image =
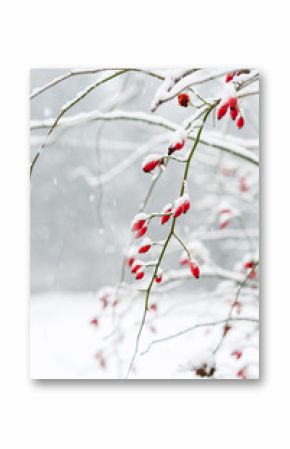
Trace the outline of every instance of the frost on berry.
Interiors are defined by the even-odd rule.
[[[182,129],[177,129],[172,135],[171,139],[169,143],[168,151],[168,155],[170,155],[176,151],[179,151],[184,147],[186,138],[186,134],[184,130]]]
[[[136,240],[138,238],[140,238],[146,234],[148,227],[145,225],[143,226],[137,231],[136,231],[135,236]]]
[[[131,269],[131,273],[136,273],[143,265],[142,261],[138,260],[136,260],[133,264]]]
[[[144,213],[138,213],[134,218],[131,224],[131,229],[133,232],[138,230],[142,228],[145,224],[147,217],[148,216]]]
[[[218,224],[219,229],[223,229],[227,227],[230,223],[230,222],[234,215],[234,213],[231,207],[227,202],[223,202],[219,207],[218,211],[219,217],[219,226]]]
[[[186,213],[190,208],[190,199],[188,194],[186,193],[177,199],[174,204],[174,218],[175,218],[179,217],[182,213]]]
[[[155,279],[154,279],[156,283],[161,283],[162,281],[163,276],[163,272],[161,268],[159,268],[156,277],[155,275]]]
[[[188,94],[186,93],[182,93],[178,95],[178,104],[183,107],[188,107],[188,106],[190,102],[190,98]]]
[[[139,238],[143,236],[144,236],[147,231],[148,227],[146,223],[146,221],[148,217],[146,214],[142,213],[138,214],[134,217],[134,218],[131,225],[131,229],[134,233],[135,231],[135,238]]]
[[[138,253],[141,254],[146,253],[150,250],[152,246],[152,242],[151,239],[147,238],[144,238],[138,250]]]
[[[201,265],[205,263],[210,263],[211,258],[210,257],[210,252],[200,240],[192,240],[187,246],[187,247],[190,252],[192,259],[197,265]],[[181,265],[185,265],[189,262],[187,253],[184,251],[181,255],[181,257],[180,261]]]
[[[229,104],[230,109],[237,109],[238,104],[238,100],[237,97],[230,97],[228,101],[228,106]]]
[[[137,248],[134,246],[133,246],[128,250],[127,257],[127,266],[130,267],[132,266],[135,260],[135,257],[137,252]]]
[[[160,155],[156,154],[150,154],[143,160],[142,164],[142,168],[145,173],[148,173],[152,171],[158,166],[161,164],[162,158]]]
[[[166,223],[170,220],[171,216],[170,214],[172,210],[172,205],[170,204],[166,204],[163,209],[162,211],[162,215],[163,214],[161,218],[161,223],[162,225]]]
[[[256,278],[257,273],[255,268],[258,260],[257,256],[251,254],[247,254],[244,256],[243,263],[243,269],[247,274],[249,279],[252,280]]]
[[[136,280],[140,280],[144,277],[145,273],[143,268],[141,268],[137,271],[136,276]]]

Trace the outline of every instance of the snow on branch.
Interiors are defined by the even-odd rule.
[[[127,120],[139,122],[164,128],[173,131],[177,131],[180,127],[176,124],[162,117],[141,112],[117,111],[107,113],[103,113],[98,111],[93,111],[89,113],[81,113],[71,117],[64,117],[58,120],[55,126],[56,119],[40,120],[35,120],[31,121],[31,130],[38,130],[42,129],[62,126],[67,127],[79,126],[92,121],[105,120],[105,121],[118,120]],[[226,140],[221,137],[219,138],[215,132],[209,131],[205,131],[204,136],[200,139],[200,143],[210,146],[234,155],[246,160],[256,165],[259,165],[259,161],[255,154],[237,143],[229,141],[229,138]],[[195,140],[196,136],[196,131],[192,131],[188,136],[188,140]],[[248,146],[252,147],[254,145],[251,139]],[[247,140],[243,141],[247,144]]]
[[[96,88],[108,81],[127,72],[127,70],[120,70],[107,77],[103,77],[99,79],[94,83],[88,86],[82,91],[77,94],[72,100],[63,105],[58,115],[49,129],[32,162],[30,168],[30,176],[31,178],[34,167],[50,136],[53,132],[61,118],[74,106],[82,100],[91,92]]]
[[[36,88],[31,92],[30,99],[32,99],[36,97],[51,88],[55,86],[72,77],[82,75],[90,75],[95,74],[106,71],[114,71],[123,70],[130,71],[139,72],[158,79],[163,81],[164,77],[160,74],[147,70],[136,68],[100,68],[98,69],[72,70],[65,74],[55,78],[43,86]]]
[[[244,279],[243,275],[237,272],[230,271],[222,268],[215,265],[203,265],[200,269],[200,274],[201,278],[209,277],[216,278],[233,281],[233,282],[242,283]],[[179,270],[171,270],[164,274],[163,286],[168,283],[177,281],[182,280],[192,279],[191,273],[186,269]]]
[[[215,79],[227,75],[233,68],[222,69],[210,68],[204,68],[206,69],[193,70],[186,75],[182,77],[180,77],[176,83],[174,75],[168,75],[162,84],[157,91],[151,105],[151,111],[155,112],[159,106],[165,103],[179,95],[182,91],[186,90],[195,85],[198,85]]]

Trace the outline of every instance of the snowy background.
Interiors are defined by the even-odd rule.
[[[95,89],[65,115],[74,119],[60,125],[50,137],[34,168],[31,187],[31,307],[30,363],[32,378],[124,378],[131,359],[144,305],[144,293],[137,290],[149,284],[150,272],[138,286],[128,270],[121,288],[116,289],[120,279],[124,252],[131,238],[130,225],[150,186],[152,175],[142,173],[141,160],[150,153],[165,153],[173,131],[144,121],[148,115],[164,124],[166,120],[179,126],[194,113],[194,109],[178,107],[176,97],[162,105],[153,113],[149,111],[162,83],[159,79],[130,71]],[[200,360],[215,365],[214,378],[258,378],[258,269],[239,292],[239,308],[235,308],[231,326],[213,360],[211,354],[224,333],[224,323],[204,326],[174,337],[194,325],[226,320],[233,301],[247,274],[245,264],[258,258],[258,167],[256,163],[258,156],[258,130],[259,120],[257,86],[257,81],[249,86],[249,95],[240,100],[246,123],[240,131],[228,116],[218,122],[210,116],[204,132],[207,144],[200,143],[191,164],[188,185],[191,201],[191,210],[178,220],[177,232],[201,261],[201,277],[195,280],[179,263],[183,250],[173,241],[162,265],[165,274],[164,283],[154,289],[149,303],[155,305],[149,312],[131,378],[191,379],[198,378],[195,369]],[[33,157],[62,106],[104,74],[81,74],[67,79],[31,99],[31,148]],[[161,211],[164,205],[177,197],[182,177],[183,164],[171,163],[162,174],[146,207],[146,211]],[[204,98],[211,102],[227,94],[225,76],[220,76],[211,81],[197,84],[195,90]],[[31,90],[35,89],[68,72],[64,70],[38,70],[31,71]],[[153,222],[149,234],[156,240],[165,239],[168,229]],[[221,229],[221,212],[225,207],[232,211],[228,225]],[[106,114],[110,121],[93,120],[100,113]],[[153,70],[162,76],[169,76],[173,71]],[[255,71],[239,78],[245,81],[254,75]],[[191,148],[193,142],[187,141],[184,153]],[[104,309],[104,295],[109,302]],[[124,114],[132,119],[119,119]]]

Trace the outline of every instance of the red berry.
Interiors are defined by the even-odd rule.
[[[236,120],[239,110],[238,112],[238,108],[231,108],[230,111],[230,115],[232,119],[232,120]]]
[[[158,275],[155,277],[155,282],[157,283],[161,283],[162,281],[162,274]]]
[[[225,82],[227,83],[233,80],[234,76],[234,72],[230,72],[232,73],[228,73],[226,76]]]
[[[178,101],[179,105],[183,107],[187,107],[189,103],[190,99],[189,95],[186,93],[182,93],[178,95]]]
[[[231,355],[237,359],[240,359],[242,355],[242,351],[236,350],[234,351],[233,351]]]
[[[253,261],[249,261],[244,264],[245,269],[252,269],[254,267],[254,263]]]
[[[229,208],[225,208],[220,210],[220,214],[224,214],[231,213],[231,210]]]
[[[138,253],[141,254],[148,252],[152,246],[152,242],[151,239],[147,238],[146,238],[142,241],[141,245],[138,250]]]
[[[223,229],[227,227],[228,226],[230,222],[229,220],[225,220],[225,221],[220,222],[219,227],[219,229]]]
[[[230,97],[228,101],[228,106],[229,104],[230,109],[236,109],[238,104],[238,100],[237,97]]]
[[[152,171],[153,170],[159,165],[160,161],[161,160],[153,160],[148,162],[142,166],[144,172],[147,173]]]
[[[217,119],[219,120],[224,117],[227,112],[229,106],[228,102],[223,104],[218,108],[217,113]]]
[[[183,259],[180,261],[180,263],[183,267],[184,266],[188,264],[190,262],[189,259],[185,259],[187,258]]]
[[[142,263],[140,262],[136,262],[133,266],[131,270],[131,273],[135,273],[142,267]]]
[[[133,262],[134,264],[135,258],[133,257],[129,257],[127,260],[127,264],[129,267],[132,266]]]
[[[102,303],[102,307],[103,309],[107,308],[108,304],[109,304],[108,297],[109,296],[105,295],[100,298],[100,302]]]
[[[256,278],[256,272],[257,271],[253,270],[249,273],[249,279],[251,279],[252,280]]]
[[[243,128],[245,121],[243,117],[243,116],[240,115],[237,119],[236,121],[236,125],[239,129]]]
[[[185,144],[185,140],[181,140],[183,141],[176,142],[175,144],[169,146],[168,151],[168,155],[170,155],[176,151],[177,151],[181,150],[184,146]]]
[[[183,208],[181,204],[180,206],[178,206],[175,210],[174,214],[174,218],[176,218],[180,216],[183,212]]]
[[[141,280],[144,276],[145,275],[144,270],[139,270],[138,272],[137,270],[136,276],[136,280]]]
[[[238,378],[240,378],[244,380],[247,379],[246,374],[246,369],[245,367],[241,369],[236,373],[238,374],[236,374]]]
[[[154,303],[150,305],[149,310],[156,312],[158,308],[157,304],[155,303]]]
[[[96,318],[95,318],[91,320],[90,323],[91,324],[97,326],[98,326],[99,322],[100,321]]]
[[[162,225],[166,223],[170,220],[171,216],[172,215],[169,215],[169,214],[172,210],[173,209],[169,208],[162,211],[164,213],[168,213],[168,214],[168,215],[163,215],[161,218],[161,223]]]
[[[248,186],[246,177],[244,176],[243,175],[240,179],[240,191],[243,192],[247,192],[249,190],[249,186]]]
[[[182,205],[183,209],[183,213],[186,213],[190,208],[190,202],[189,200],[185,200],[185,201]]]
[[[143,236],[144,236],[147,231],[148,227],[145,225],[141,227],[135,234],[135,238],[139,238]]]
[[[132,231],[136,231],[142,228],[144,225],[146,221],[147,216],[144,214],[137,214],[132,223],[131,229]]]
[[[192,262],[189,262],[189,266],[192,274],[195,278],[199,278],[200,276],[200,271],[198,266]]]
[[[150,250],[151,246],[151,244],[146,244],[148,245],[144,245],[139,248],[138,253],[142,254],[148,252]]]
[[[231,330],[231,326],[228,324],[227,323],[224,327],[224,331],[223,335],[226,336],[229,331]]]

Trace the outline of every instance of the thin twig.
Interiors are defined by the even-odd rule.
[[[211,326],[215,326],[220,324],[224,324],[228,322],[229,321],[234,321],[253,322],[257,323],[259,319],[244,317],[234,317],[236,318],[224,319],[216,321],[203,323],[199,323],[195,325],[178,332],[174,334],[172,334],[166,337],[155,340],[152,341],[148,346],[140,355],[142,356],[146,354],[150,350],[153,345],[160,343],[179,337],[196,329],[199,328]]]
[[[80,94],[73,100],[68,103],[63,107],[51,126],[37,152],[31,164],[30,171],[30,178],[32,175],[34,167],[50,136],[54,130],[57,126],[61,118],[74,106],[82,100],[91,92],[96,88],[101,85],[110,80],[127,72],[127,70],[120,70],[122,71],[116,72],[108,77],[102,79],[93,84],[88,87]]]

